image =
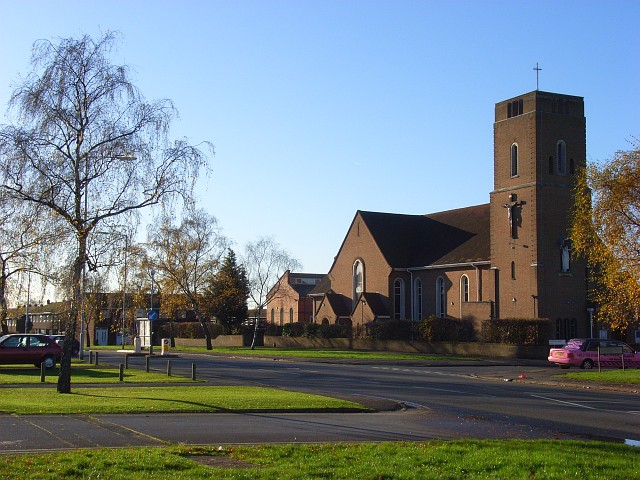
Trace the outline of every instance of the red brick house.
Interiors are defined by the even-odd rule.
[[[281,326],[287,323],[302,322],[313,323],[313,301],[309,296],[310,292],[318,285],[325,275],[323,274],[297,273],[286,271],[274,286],[272,287],[267,295],[268,302],[266,306],[267,316],[267,321],[275,325]]]
[[[357,211],[325,280],[314,290],[317,323],[349,323],[356,329],[375,319],[405,319],[417,321],[431,315],[480,321],[491,318],[550,318],[553,325],[552,338],[565,339],[588,334],[585,265],[571,258],[570,244],[567,239],[575,171],[586,164],[586,126],[583,97],[534,91],[495,104],[494,141],[494,185],[487,204],[423,215],[410,215]]]

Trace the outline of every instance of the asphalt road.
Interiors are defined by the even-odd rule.
[[[389,362],[352,362],[330,363],[315,361],[233,358],[218,356],[180,354],[178,358],[172,358],[172,372],[189,376],[194,362],[197,367],[197,376],[209,385],[258,385],[349,398],[380,408],[379,413],[339,414],[189,414],[31,416],[0,415],[0,452],[35,451],[103,446],[162,445],[169,443],[205,444],[234,444],[241,443],[416,440],[466,438],[603,438],[634,443],[640,441],[640,396],[636,393],[555,386],[551,376],[559,370],[542,362],[522,362],[518,364],[502,361],[464,362],[445,365]],[[121,354],[100,352],[101,362],[116,364],[124,362]],[[166,359],[156,357],[151,360],[152,370],[166,371]],[[144,368],[144,358],[129,358],[130,368]],[[400,410],[393,409],[398,405],[405,406]]]

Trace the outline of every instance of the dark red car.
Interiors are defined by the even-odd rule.
[[[37,368],[43,363],[47,369],[54,368],[61,356],[62,350],[58,344],[46,335],[36,334],[11,334],[0,337],[0,364],[34,364]]]

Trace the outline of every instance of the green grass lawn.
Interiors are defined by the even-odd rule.
[[[119,369],[109,365],[99,366],[75,363],[72,366],[72,384],[100,384],[119,383]],[[22,365],[11,366],[3,365],[0,368],[0,385],[35,384],[41,384],[40,369]],[[124,370],[123,383],[163,383],[192,382],[191,378],[180,376],[168,376],[164,373],[152,372],[147,373],[143,370],[129,368]],[[46,371],[44,384],[56,384],[59,372],[59,367]]]
[[[252,350],[248,347],[214,347],[211,351],[203,347],[179,347],[171,350],[192,353],[203,353],[232,355],[278,357],[289,357],[319,359],[350,359],[373,360],[400,360],[423,361],[477,361],[477,358],[442,355],[418,354],[410,354],[390,352],[378,352],[347,350],[319,349],[306,349],[259,347]],[[100,347],[92,347],[93,350],[119,350],[121,346],[102,346]]]
[[[499,440],[462,440],[419,443],[278,445],[247,447],[204,447],[132,448],[105,450],[80,450],[62,453],[3,455],[0,464],[0,479],[18,479],[105,478],[110,480],[201,479],[349,479],[528,479],[632,479],[640,477],[640,456],[637,448],[600,442]]]
[[[242,412],[286,412],[369,411],[366,407],[355,403],[323,396],[258,387],[160,386],[148,386],[146,387],[128,387],[74,388],[71,394],[60,394],[53,388],[0,388],[0,413],[11,414],[64,414],[123,413]]]
[[[596,370],[584,371],[578,371],[561,375],[558,375],[558,377],[576,380],[592,382],[620,383],[623,384],[640,384],[640,369],[635,368],[633,369],[604,369],[600,372]]]

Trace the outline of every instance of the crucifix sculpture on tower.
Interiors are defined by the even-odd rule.
[[[510,195],[510,202],[503,205],[503,207],[507,209],[509,226],[511,235],[511,238],[517,238],[517,223],[515,218],[516,214],[516,208],[524,205],[524,202],[516,200],[515,195]]]

